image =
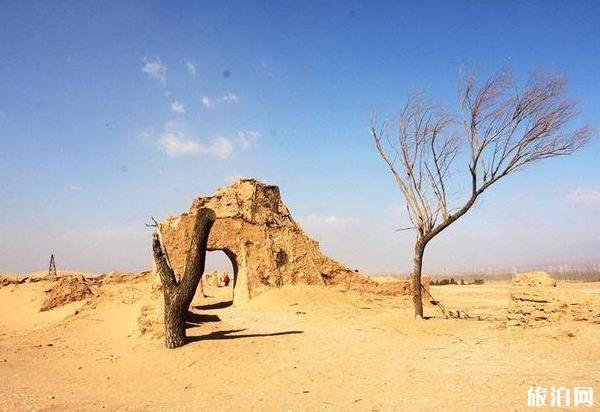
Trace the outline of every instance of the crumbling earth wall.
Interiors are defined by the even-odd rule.
[[[512,279],[510,291],[510,299],[507,317],[508,325],[515,326],[535,326],[562,321],[572,320],[577,321],[587,321],[600,324],[600,308],[593,304],[590,299],[562,290],[557,286],[557,282],[544,272],[530,272],[515,275]]]
[[[217,218],[208,238],[208,250],[222,250],[231,260],[234,273],[234,294],[236,302],[247,300],[269,288],[298,283],[329,285],[347,285],[351,288],[378,288],[378,283],[355,272],[323,254],[317,242],[308,237],[294,220],[289,210],[282,201],[278,187],[265,184],[253,179],[241,179],[229,186],[219,189],[213,196],[196,198],[188,212],[167,219],[159,225],[162,242],[165,247],[169,261],[177,276],[184,273],[186,256],[189,249],[196,213],[201,208],[211,208],[215,213]],[[409,289],[396,287],[393,294],[400,294]],[[387,285],[390,292],[395,289]]]

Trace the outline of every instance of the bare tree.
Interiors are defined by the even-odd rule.
[[[453,116],[416,94],[411,96],[397,120],[397,127],[392,138],[389,121],[372,121],[370,130],[378,151],[390,170],[405,199],[409,218],[416,232],[414,251],[414,267],[412,276],[415,317],[423,317],[421,274],[425,248],[432,239],[462,216],[473,206],[480,195],[499,180],[542,159],[571,154],[585,144],[592,134],[588,127],[568,128],[569,123],[577,114],[574,103],[565,96],[567,82],[563,76],[545,75],[533,75],[522,89],[516,87],[507,73],[502,70],[481,84],[473,76],[459,83],[459,96],[460,116]],[[449,192],[453,177],[461,174],[453,173],[455,160],[464,160],[468,166],[469,194],[455,208],[450,205],[454,197]],[[468,157],[458,153],[462,144],[469,145]]]
[[[186,341],[186,317],[187,313],[205,269],[206,251],[209,233],[215,221],[214,211],[202,207],[197,213],[192,240],[185,267],[185,272],[178,281],[166,257],[159,233],[159,226],[153,236],[153,253],[157,270],[163,286],[165,310],[164,316],[165,326],[165,343],[167,348],[176,348],[184,345]]]

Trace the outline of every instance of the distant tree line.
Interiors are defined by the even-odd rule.
[[[466,283],[464,279],[462,279],[458,282],[453,278],[444,278],[436,280],[434,279],[430,280],[430,285],[436,286],[453,285],[480,285],[484,284],[484,280],[482,279],[477,279],[467,282]]]

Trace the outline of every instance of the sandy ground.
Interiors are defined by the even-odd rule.
[[[386,298],[329,288],[288,286],[265,293],[244,306],[223,307],[218,303],[229,299],[231,290],[207,287],[208,298],[195,301],[188,332],[193,341],[178,350],[165,350],[162,340],[139,335],[138,318],[141,306],[147,303],[150,286],[146,283],[105,285],[101,296],[89,304],[78,302],[40,314],[39,310],[47,282],[0,287],[0,410],[80,411],[103,410],[147,411],[152,410],[186,411],[245,410],[304,411],[308,410],[423,411],[445,410],[466,411],[526,410],[528,386],[592,386],[600,397],[600,326],[583,323],[561,323],[546,327],[525,329],[505,326],[502,320],[508,303],[508,283],[496,283],[479,286],[447,286],[431,288],[435,297],[451,309],[459,308],[489,320],[444,320],[435,306],[426,308],[431,320],[413,321],[410,307],[405,298]],[[561,283],[559,287],[570,288],[600,299],[600,284]]]

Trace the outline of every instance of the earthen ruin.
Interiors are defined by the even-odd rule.
[[[265,184],[253,179],[241,179],[229,186],[219,189],[213,196],[196,198],[188,212],[167,219],[159,225],[162,242],[166,250],[170,264],[177,276],[184,272],[185,262],[191,239],[195,215],[200,208],[210,208],[215,212],[217,219],[210,233],[208,244],[208,251],[221,250],[230,258],[233,269],[234,297],[236,302],[245,301],[269,288],[298,283],[328,285],[345,285],[349,288],[365,288],[388,294],[406,294],[409,289],[409,282],[401,281],[381,285],[367,277],[357,273],[322,253],[317,242],[308,237],[292,217],[291,213],[282,201],[278,187]]]
[[[514,275],[512,279],[510,291],[510,298],[507,317],[509,326],[536,326],[555,322],[572,320],[577,321],[587,321],[600,324],[600,308],[594,306],[590,300],[578,294],[569,293],[557,287],[557,282],[545,272],[528,272]]]

